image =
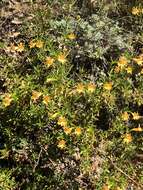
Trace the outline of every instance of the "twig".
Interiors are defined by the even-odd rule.
[[[35,171],[35,170],[39,163],[42,152],[42,148],[41,148],[39,153],[38,158],[34,165],[33,170],[34,173]]]

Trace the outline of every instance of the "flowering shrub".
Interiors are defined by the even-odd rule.
[[[140,33],[131,32],[130,28],[127,30],[109,14],[103,14],[108,10],[93,9],[85,18],[85,12],[79,9],[79,2],[69,1],[51,1],[47,0],[37,6],[36,2],[31,4],[30,15],[33,14],[34,18],[27,21],[21,28],[21,36],[24,38],[17,38],[13,41],[4,42],[1,49],[3,53],[0,57],[1,62],[0,79],[0,169],[0,187],[2,190],[9,189],[36,189],[40,190],[65,189],[95,189],[99,190],[142,189],[142,167],[141,163],[142,157],[143,110],[143,49],[136,42],[142,42]],[[141,16],[142,6],[136,4],[131,7],[130,3],[127,9],[132,18]],[[123,15],[118,11],[118,15],[123,19]],[[105,1],[105,5],[108,5],[108,1]],[[96,7],[96,0],[93,2]]]

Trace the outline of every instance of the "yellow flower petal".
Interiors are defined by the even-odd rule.
[[[132,138],[131,134],[125,134],[124,137],[123,141],[126,143],[128,143],[132,142]]]
[[[73,128],[65,127],[63,129],[64,131],[67,135],[71,133],[72,129]]]
[[[138,128],[133,128],[132,131],[138,132],[142,132],[143,130],[141,127],[136,127]]]
[[[66,141],[64,140],[60,140],[58,143],[58,147],[62,149],[65,148],[66,144]]]
[[[49,68],[52,64],[53,66],[54,60],[54,59],[50,57],[47,57],[45,61],[45,63]]]
[[[3,99],[2,102],[5,107],[11,106],[10,105],[13,99],[12,98],[10,94],[6,94]]]
[[[69,39],[72,40],[76,39],[76,35],[74,33],[70,33],[68,36]]]
[[[80,134],[81,136],[81,128],[80,127],[76,127],[75,132],[75,134],[79,136]]]
[[[89,93],[93,93],[95,91],[96,85],[92,83],[89,83],[87,86],[87,90]]]
[[[19,52],[25,51],[24,50],[24,45],[21,41],[20,45],[19,43],[18,46],[15,47],[15,50]]]
[[[67,125],[67,121],[65,117],[61,116],[62,117],[59,117],[58,121],[58,125],[63,126],[61,127],[66,127]]]
[[[131,68],[133,67],[128,66],[126,69],[126,70],[128,74],[132,74],[133,69]]]
[[[77,84],[76,88],[76,92],[81,93],[83,93],[85,90],[85,88],[83,84],[82,83],[78,83],[80,84]]]
[[[38,48],[42,48],[44,44],[44,42],[40,40],[38,40],[35,42],[35,46]]]
[[[122,56],[119,58],[118,65],[118,66],[122,68],[128,64],[128,61],[126,57]]]
[[[33,101],[36,101],[38,98],[39,100],[39,98],[42,94],[42,93],[35,90],[33,90],[32,93],[32,97],[31,97]]]
[[[132,10],[132,14],[135,15],[139,15],[140,13],[140,9],[137,7],[133,7]]]
[[[63,55],[62,53],[58,55],[57,60],[63,64],[66,62],[67,62],[66,56],[63,52]]]
[[[32,39],[29,43],[29,47],[32,48],[34,48],[36,46],[36,42],[33,40]]]
[[[139,113],[135,112],[132,113],[133,119],[133,120],[137,120],[141,118],[142,116],[139,115]]]
[[[47,105],[49,104],[47,103],[49,103],[51,99],[50,96],[46,95],[47,96],[43,96],[43,103]]]
[[[125,113],[122,113],[121,118],[122,116],[123,121],[128,121],[129,119],[129,114],[127,112],[123,112]]]
[[[112,88],[112,82],[106,82],[103,86],[105,90],[109,90],[109,92]]]
[[[142,65],[143,63],[143,56],[141,55],[135,58],[133,58],[133,61],[139,65]]]

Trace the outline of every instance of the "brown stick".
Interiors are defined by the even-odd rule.
[[[42,148],[41,148],[39,153],[38,158],[34,165],[33,170],[34,173],[35,171],[35,170],[39,163],[42,152]]]

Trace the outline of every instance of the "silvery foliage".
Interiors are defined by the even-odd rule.
[[[109,18],[105,15],[92,14],[92,15],[86,18],[82,18],[78,20],[72,17],[70,19],[52,20],[50,21],[50,25],[53,30],[58,32],[62,34],[63,32],[67,33],[71,31],[75,31],[77,34],[77,43],[78,45],[77,54],[89,56],[91,58],[97,58],[104,59],[104,56],[110,51],[120,51],[125,50],[132,51],[132,33],[130,32],[125,31],[120,27],[118,22],[113,20]],[[58,36],[57,39],[61,39]]]
[[[123,29],[119,27],[118,23],[107,17],[101,16],[95,14],[91,16],[88,21],[81,21],[80,25],[80,29],[82,32],[81,41],[82,39],[84,41],[84,45],[81,47],[80,52],[80,53],[84,52],[85,53],[89,55],[87,56],[94,58],[98,58],[103,59],[105,54],[111,51],[124,50],[122,49],[128,50],[132,50],[131,41],[132,43],[132,34],[126,33]]]

